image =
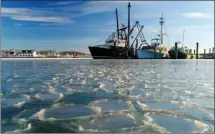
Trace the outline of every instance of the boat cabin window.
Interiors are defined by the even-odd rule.
[[[159,43],[152,43],[152,46],[159,46],[161,44]]]
[[[114,43],[114,41],[112,40],[108,40],[110,41],[106,41],[106,43]]]

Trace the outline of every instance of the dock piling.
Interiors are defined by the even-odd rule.
[[[208,53],[210,59],[211,57],[211,48],[209,48],[209,55]]]
[[[215,58],[215,51],[214,47],[212,48],[213,58]]]
[[[204,49],[204,60],[206,57],[206,49]]]
[[[177,50],[178,52],[177,48],[177,44],[178,45],[176,41],[175,43],[175,59],[177,59],[178,54]]]
[[[198,53],[199,43],[197,41],[196,46],[196,59],[198,59]]]
[[[154,44],[154,59],[156,59],[156,44]]]

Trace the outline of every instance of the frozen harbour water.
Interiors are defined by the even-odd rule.
[[[173,133],[180,132],[186,133],[195,132],[199,132],[210,133],[214,132],[214,60],[103,60],[81,59],[71,60],[65,59],[57,60],[31,59],[25,60],[5,59],[1,61],[2,65],[1,115],[2,120],[1,133],[7,133],[14,132],[43,133],[48,132],[52,133],[83,132],[117,132],[128,133],[137,132],[156,133],[169,132]]]

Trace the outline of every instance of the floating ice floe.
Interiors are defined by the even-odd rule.
[[[21,97],[18,97],[14,98],[16,97],[10,98],[9,97],[2,100],[2,104],[6,106],[11,106],[20,107],[24,105],[22,104],[25,104],[28,100],[29,102],[29,97],[23,96],[19,96]]]
[[[205,107],[209,108],[214,109],[214,100],[210,99],[197,98],[193,98],[189,100],[196,105],[203,107]]]
[[[49,101],[53,102],[58,100],[59,99],[63,97],[63,94],[58,94],[46,93],[42,94],[44,93],[39,93],[34,96],[34,97],[40,100],[45,101]]]
[[[156,115],[155,114],[151,115],[151,116],[156,124],[164,128],[168,131],[172,133],[184,133],[188,132],[189,133],[195,131],[200,131],[200,127],[199,129],[196,125],[181,118],[177,118],[170,116],[160,115]]]
[[[82,126],[79,128],[82,128],[82,131],[80,129],[80,132],[113,132],[118,132],[129,131],[137,129],[142,127],[142,124],[138,123],[131,115],[127,114],[109,114],[109,115],[98,117],[94,119],[90,120],[80,120],[77,124],[78,126]]]
[[[89,104],[89,106],[97,107],[101,108],[101,111],[104,112],[118,112],[129,111],[129,109],[128,105],[125,101],[121,100],[97,100],[99,101],[95,101]]]
[[[39,112],[37,113],[32,117],[37,118],[38,118],[42,120],[67,120],[79,118],[86,118],[86,117],[94,115],[96,113],[93,110],[87,107],[83,106],[75,106],[65,105],[63,106],[53,107],[49,109],[43,109]]]
[[[151,109],[179,109],[180,107],[180,105],[172,103],[169,101],[156,101],[158,102],[148,103],[146,102],[145,104]]]
[[[21,112],[15,116],[14,115],[13,120],[17,120],[21,122],[27,122],[28,120],[29,119],[35,114],[40,111],[39,109],[35,108],[33,109],[26,109]]]

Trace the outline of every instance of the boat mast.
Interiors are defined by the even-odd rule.
[[[163,44],[163,34],[164,36],[163,31],[163,27],[164,19],[163,21],[164,17],[163,19],[163,14],[162,12],[162,17],[160,19],[161,31],[160,30],[161,34],[160,36],[161,40],[161,44]]]
[[[118,12],[116,7],[116,17],[117,29],[117,37],[119,40],[119,30],[118,17]]]
[[[185,30],[183,30],[183,36],[182,45],[182,49],[184,46],[184,36]]]
[[[127,36],[128,34],[127,43],[128,48],[130,45],[130,8],[131,6],[129,1],[128,6],[128,32]]]

